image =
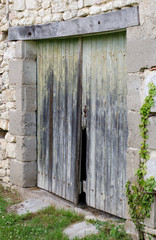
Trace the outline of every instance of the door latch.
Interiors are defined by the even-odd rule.
[[[84,116],[85,119],[87,116],[87,105],[85,105],[83,110]]]

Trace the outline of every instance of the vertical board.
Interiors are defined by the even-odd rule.
[[[128,129],[127,125],[126,88],[127,79],[125,57],[125,48],[126,36],[124,32],[106,35],[87,37],[83,39],[83,68],[82,72],[83,76],[82,87],[82,110],[85,104],[88,108],[87,115],[87,125],[86,129],[87,135],[87,182],[86,199],[87,205],[110,213],[120,217],[125,217],[125,212],[126,203],[125,194],[126,172],[126,159],[127,139]]]
[[[38,158],[38,187],[45,189],[73,202],[77,203],[78,196],[78,172],[79,150],[79,145],[78,145],[80,134],[80,114],[81,82],[81,45],[79,39],[69,39],[65,40],[51,40],[39,41],[38,46],[38,57],[37,61],[38,71],[38,107],[37,120]]]

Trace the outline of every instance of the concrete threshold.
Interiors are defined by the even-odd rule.
[[[42,201],[45,205],[53,205],[55,208],[60,209],[64,209],[73,211],[80,215],[83,215],[87,221],[88,220],[92,219],[95,220],[106,221],[110,220],[114,221],[121,220],[121,219],[108,213],[96,210],[90,207],[82,205],[76,205],[68,201],[49,192],[36,187],[30,188],[23,188],[16,186],[15,185],[12,189],[18,192],[21,197],[23,200],[34,199],[38,199]]]

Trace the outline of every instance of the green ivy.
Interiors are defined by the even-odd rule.
[[[153,83],[149,83],[149,93],[147,97],[145,98],[144,103],[140,110],[141,119],[141,123],[139,125],[140,130],[140,134],[142,138],[139,154],[141,158],[140,162],[139,167],[136,171],[136,181],[132,184],[129,180],[126,184],[126,195],[128,199],[129,209],[129,211],[131,218],[135,225],[137,230],[138,230],[140,240],[144,240],[144,228],[145,226],[144,221],[146,217],[150,219],[150,215],[151,205],[154,201],[154,198],[153,191],[156,186],[156,182],[153,176],[145,180],[145,176],[147,172],[146,169],[147,169],[146,164],[150,157],[148,149],[147,138],[148,140],[148,129],[147,127],[149,123],[148,119],[149,119],[151,112],[151,108],[154,104],[154,96],[156,96],[156,87]]]

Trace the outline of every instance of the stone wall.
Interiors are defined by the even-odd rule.
[[[156,34],[156,27],[155,23],[156,19],[156,1],[150,0],[144,0],[140,2],[139,6],[140,18],[140,26],[135,27],[127,29],[127,59],[128,81],[128,95],[127,99],[128,109],[129,136],[128,139],[127,162],[127,179],[133,182],[135,178],[134,171],[138,166],[141,159],[138,154],[140,145],[141,139],[139,135],[139,127],[138,127],[140,120],[139,110],[144,100],[148,93],[148,85],[150,81],[156,84],[156,72],[154,66],[156,66],[156,42],[155,38]],[[152,176],[156,178],[156,174],[155,170],[156,166],[156,146],[155,144],[156,140],[155,136],[156,128],[156,114],[155,116],[156,108],[156,100],[155,105],[151,110],[153,116],[149,117],[148,136],[149,134],[148,145],[151,157],[147,164],[147,177]],[[156,237],[156,197],[155,201],[152,205],[151,218],[145,220],[146,226],[146,232],[152,234]],[[135,233],[135,228],[130,219],[129,215],[127,214],[129,221],[127,221],[127,228],[129,233]],[[156,239],[154,236],[152,239]]]

